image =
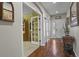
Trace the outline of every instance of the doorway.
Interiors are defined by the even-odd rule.
[[[30,7],[26,4],[24,2],[23,4],[23,39],[24,49],[23,47],[24,51],[24,56],[28,56],[38,48],[39,48],[39,44],[40,46],[39,41],[39,33],[40,35],[39,30],[39,17],[41,16]]]
[[[52,38],[61,38],[65,35],[64,30],[64,23],[65,25],[64,19],[56,19],[58,20],[53,20],[52,23]]]

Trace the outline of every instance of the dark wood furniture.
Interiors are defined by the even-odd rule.
[[[73,44],[75,40],[74,37],[68,35],[63,37],[64,48],[64,52],[66,56],[70,56],[68,55],[75,56],[74,52],[73,51]],[[72,55],[70,54],[74,54]]]
[[[63,37],[63,40],[64,44],[72,44],[73,46],[74,38],[74,37],[67,35]]]

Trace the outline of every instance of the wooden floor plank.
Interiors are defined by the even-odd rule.
[[[29,56],[30,57],[67,57],[65,55],[63,45],[64,47],[63,40],[61,39],[52,39],[52,38],[45,44],[47,45],[43,46],[40,47]]]

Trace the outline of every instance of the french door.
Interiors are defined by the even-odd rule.
[[[39,16],[33,16],[35,17],[31,17],[31,42],[32,44],[36,44],[39,45]]]

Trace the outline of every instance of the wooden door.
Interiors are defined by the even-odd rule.
[[[26,41],[30,41],[29,36],[29,24],[28,20],[24,20],[23,23],[23,29],[24,27],[23,31],[24,29],[23,40]]]

